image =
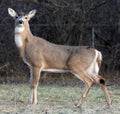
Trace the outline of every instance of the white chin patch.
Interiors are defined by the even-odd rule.
[[[24,26],[16,26],[15,29],[15,33],[20,33],[24,31]]]
[[[15,38],[14,38],[16,46],[18,47],[22,47],[23,45],[22,41],[21,36],[20,34],[15,34]]]

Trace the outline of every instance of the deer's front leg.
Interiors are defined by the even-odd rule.
[[[30,87],[31,91],[30,96],[30,100],[31,104],[37,104],[37,88],[39,83],[40,73],[40,68],[39,68],[33,67],[35,68],[31,68],[30,71],[31,78],[30,83]]]

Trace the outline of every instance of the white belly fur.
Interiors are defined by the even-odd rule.
[[[49,72],[58,73],[62,73],[71,72],[69,70],[65,70],[57,69],[44,69],[41,71]]]

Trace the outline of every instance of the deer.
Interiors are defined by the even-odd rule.
[[[37,89],[39,84],[40,76],[41,72],[45,71],[46,72],[64,73],[67,72],[71,73],[79,79],[86,85],[84,91],[76,105],[77,107],[81,106],[89,91],[93,84],[95,83],[99,84],[103,91],[107,102],[108,106],[111,106],[111,99],[107,88],[105,79],[99,73],[99,72],[101,65],[102,60],[102,56],[101,52],[94,48],[87,46],[77,46],[61,45],[52,43],[40,37],[34,36],[31,32],[29,23],[30,19],[34,17],[36,13],[37,9],[31,10],[28,14],[22,13],[24,12],[17,13],[14,9],[10,8],[8,8],[8,14],[13,18],[15,22],[14,37],[15,44],[19,52],[19,54],[24,63],[27,64],[30,70],[30,103],[34,105],[38,103],[37,98]]]

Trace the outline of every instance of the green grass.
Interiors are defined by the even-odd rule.
[[[67,86],[63,87],[59,86],[39,86],[38,89],[38,104],[36,105],[30,105],[28,101],[29,97],[29,85],[25,84],[16,84],[18,85],[12,84],[1,84],[0,87],[0,114],[119,114],[120,112],[120,91],[119,87],[117,88],[113,87],[109,87],[109,92],[113,101],[112,108],[108,108],[105,100],[104,95],[100,87],[92,87],[88,95],[81,108],[78,108],[73,105],[79,100],[83,90],[83,88],[75,87],[71,87]]]

